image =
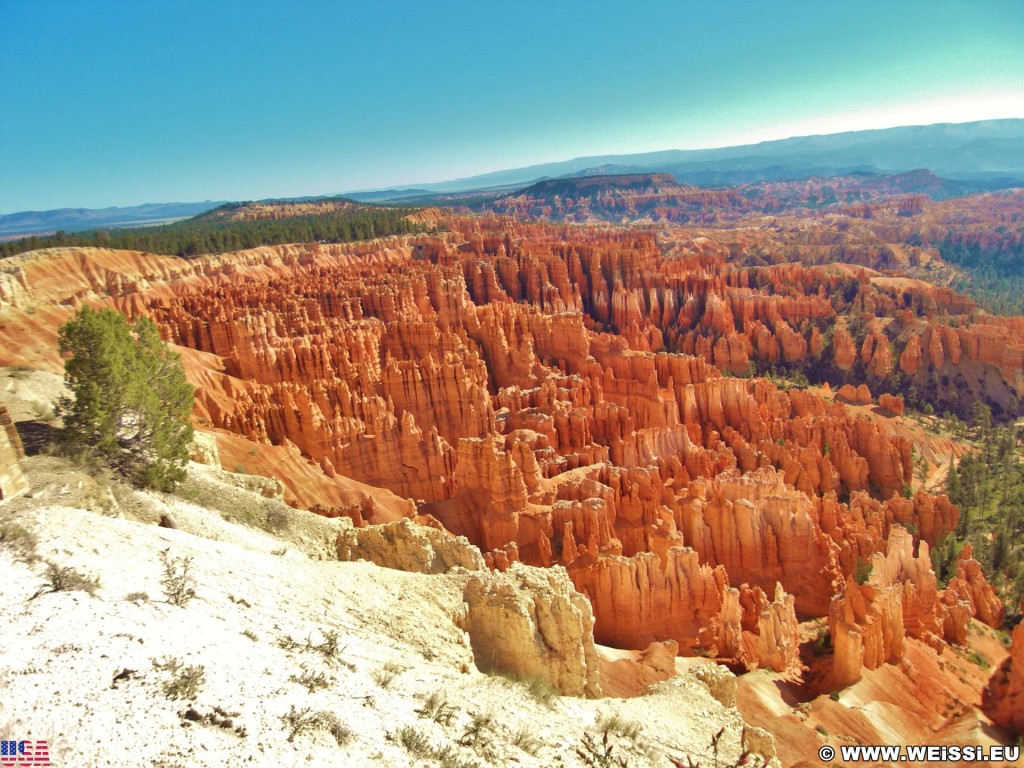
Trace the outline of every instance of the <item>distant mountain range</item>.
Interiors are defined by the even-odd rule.
[[[617,174],[668,173],[681,184],[714,187],[860,173],[890,175],[926,168],[945,181],[963,182],[959,194],[982,190],[1024,186],[1024,119],[1005,119],[965,123],[916,126],[800,137],[718,149],[674,150],[636,154],[594,156],[501,171],[438,183],[410,185],[406,188],[347,193],[345,197],[363,202],[429,202],[438,195],[475,192],[486,193],[507,192],[547,179]],[[171,203],[100,209],[64,209],[16,213],[0,216],[0,238],[7,239],[21,235],[157,224],[193,216],[223,204],[211,201],[200,203]],[[294,202],[316,199],[305,197],[288,199]],[[947,184],[947,194],[956,187]]]
[[[965,181],[996,181],[998,186],[1024,185],[1024,119],[1005,119],[966,123],[915,126],[800,137],[718,149],[674,150],[638,154],[594,156],[495,172],[441,183],[415,185],[416,189],[434,193],[461,192],[530,184],[547,178],[650,172],[669,172],[678,182],[701,186],[719,186],[820,176],[833,176],[860,172],[891,174],[926,168],[945,179]],[[355,193],[347,196],[366,200],[365,194],[375,194],[374,200],[411,198],[409,189],[390,199],[375,193]]]
[[[45,211],[26,211],[0,216],[0,237],[7,238],[14,236],[36,234],[49,234],[61,230],[70,232],[104,228],[138,227],[165,223],[194,216],[223,204],[223,201],[214,202],[207,201],[196,203],[170,203],[150,204],[128,207],[112,207],[102,209],[66,208]]]

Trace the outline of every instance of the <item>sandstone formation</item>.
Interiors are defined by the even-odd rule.
[[[1018,623],[1013,632],[1010,656],[993,675],[985,692],[985,707],[992,720],[1010,732],[1017,734],[1024,733],[1024,623]]]
[[[888,393],[883,393],[879,398],[879,407],[886,411],[890,416],[902,416],[905,411],[905,406],[903,396],[895,396]]]
[[[830,686],[837,688],[844,688],[860,679],[862,668],[873,669],[884,663],[897,661],[903,656],[905,633],[900,595],[892,586],[880,588],[869,584],[859,585],[850,576],[842,593],[834,597],[829,615],[829,628],[834,654],[834,660]]]
[[[476,664],[482,671],[499,672],[522,678],[540,678],[564,695],[600,697],[599,662],[593,639],[593,618],[589,603],[574,589],[561,569],[538,569],[514,564],[504,573],[493,572],[470,576],[463,591],[467,610],[460,622],[469,636]]]
[[[429,527],[416,525],[407,518],[396,522],[358,528],[343,526],[339,531],[336,544],[338,559],[343,561],[367,560],[386,568],[419,573],[445,573],[455,567],[461,567],[471,571],[483,570],[485,566],[479,550],[462,537],[456,538],[444,532]]]
[[[1004,608],[983,575],[967,544],[958,562],[958,573],[940,593],[931,565],[927,542],[919,541],[915,549],[913,537],[902,527],[894,527],[889,534],[886,553],[875,554],[867,561],[862,561],[857,580],[849,576],[842,591],[833,597],[829,613],[829,630],[834,651],[831,683],[837,687],[845,687],[859,680],[863,669],[874,669],[886,662],[898,661],[903,657],[906,637],[922,640],[937,650],[947,641],[962,645],[967,643],[968,623],[972,617],[997,628],[1003,622]]]
[[[27,491],[28,485],[19,461],[24,455],[21,440],[6,408],[0,404],[0,501],[11,498]]]
[[[751,210],[750,202],[733,190],[720,191],[680,185],[668,173],[651,173],[544,180],[513,194],[501,196],[489,205],[489,209],[508,215],[523,217],[537,217],[556,220],[587,221],[596,219],[633,220],[646,216],[674,222],[703,221],[710,220],[712,210],[732,209],[738,211]]]
[[[627,698],[642,695],[651,686],[676,676],[678,672],[677,663],[678,644],[674,641],[654,642],[642,651],[617,650],[606,647],[597,647],[600,664],[600,679],[602,694],[606,697],[616,697]],[[708,664],[718,669],[718,665]]]
[[[945,634],[953,642],[963,643],[966,636],[966,617],[975,617],[992,627],[1001,627],[1005,613],[1005,607],[994,591],[982,572],[980,564],[973,558],[971,545],[967,543],[964,547],[957,561],[957,574],[949,582],[941,597],[943,603],[946,607]]]

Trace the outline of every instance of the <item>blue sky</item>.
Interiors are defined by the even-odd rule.
[[[377,0],[361,2],[193,0],[0,0],[0,211],[324,194],[442,180],[585,155],[720,146],[798,135],[910,124],[1024,116],[1024,2],[916,0],[876,2],[753,2],[614,2]]]

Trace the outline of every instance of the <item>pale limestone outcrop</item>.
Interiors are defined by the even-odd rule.
[[[460,622],[469,635],[477,667],[484,671],[506,673],[525,678],[541,678],[564,695],[575,696],[600,697],[599,662],[594,644],[592,611],[589,602],[576,591],[562,568],[540,569],[513,563],[505,573],[490,572],[469,576],[464,589],[466,611]]]
[[[711,696],[727,707],[735,707],[737,699],[737,680],[735,675],[725,667],[716,663],[699,663],[689,668],[689,673],[701,681],[707,688]]]
[[[219,452],[217,444],[216,436],[210,433],[195,431],[192,442],[189,447],[190,459],[194,462],[214,467],[219,469],[222,468]]]
[[[28,483],[20,464],[20,460],[24,455],[20,438],[8,412],[4,406],[0,405],[0,501],[12,498],[28,490]]]
[[[239,488],[257,493],[267,498],[284,501],[284,484],[276,478],[253,474],[246,474],[239,472],[229,472],[225,470],[220,470],[216,473],[221,481]]]
[[[338,534],[336,545],[339,561],[368,560],[380,566],[404,571],[435,574],[444,573],[457,566],[472,571],[484,570],[484,561],[479,549],[472,545],[463,537],[456,537],[434,528],[416,525],[409,518],[394,522],[358,528],[343,527]]]

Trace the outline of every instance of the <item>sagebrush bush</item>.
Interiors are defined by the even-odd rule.
[[[194,558],[190,556],[175,558],[171,556],[169,549],[165,549],[160,554],[163,571],[161,579],[161,584],[168,602],[179,607],[186,605],[195,595],[195,581],[191,574],[191,565]]]
[[[162,686],[165,696],[170,699],[193,699],[205,684],[205,667],[201,665],[184,665],[177,657],[169,657],[162,660],[153,660],[153,668],[170,673],[170,677]]]
[[[351,739],[351,730],[343,724],[336,714],[323,710],[313,711],[309,708],[297,709],[292,704],[289,713],[281,717],[288,732],[288,741],[293,742],[296,736],[308,732],[321,729],[330,732],[340,747]]]

